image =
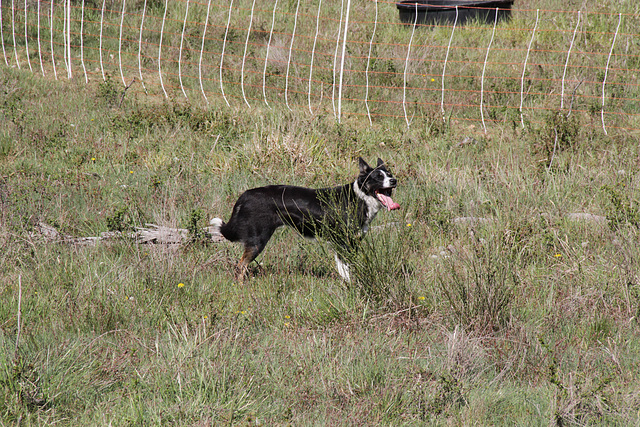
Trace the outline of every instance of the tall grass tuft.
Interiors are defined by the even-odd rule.
[[[606,185],[602,187],[602,190],[608,198],[608,202],[605,208],[606,217],[612,230],[621,230],[628,225],[634,226],[640,229],[640,211],[637,200],[632,199],[625,191],[626,184],[619,182],[614,185]]]
[[[450,308],[452,320],[469,332],[490,333],[497,331],[509,324],[515,288],[519,282],[516,273],[515,259],[510,248],[505,245],[500,237],[477,238],[474,234],[468,247],[458,248],[449,247],[449,254],[438,267],[436,275],[436,283]]]
[[[394,222],[383,225],[367,234],[361,243],[353,259],[351,267],[353,284],[358,287],[363,296],[394,309],[401,309],[406,308],[411,305],[412,295],[408,282],[413,268],[408,261],[412,248],[410,228]]]

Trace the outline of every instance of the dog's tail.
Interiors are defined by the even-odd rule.
[[[224,222],[221,218],[217,218],[217,217],[210,220],[209,232],[213,241],[218,242],[226,241],[225,237],[221,234],[221,228],[224,224]]]

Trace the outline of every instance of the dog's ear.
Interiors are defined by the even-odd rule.
[[[361,173],[365,173],[371,169],[369,165],[360,157],[358,158],[359,162],[359,169]]]
[[[377,167],[383,166],[384,165],[384,161],[382,159],[378,158],[377,161]]]

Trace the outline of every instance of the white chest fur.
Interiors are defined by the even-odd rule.
[[[367,207],[367,217],[364,225],[362,231],[364,233],[366,233],[369,225],[373,220],[382,206],[382,205],[376,197],[365,194],[359,187],[356,180],[353,185],[354,191],[359,198],[364,201]]]

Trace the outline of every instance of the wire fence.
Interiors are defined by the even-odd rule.
[[[63,1],[0,0],[2,52],[5,66],[29,70],[48,78],[111,81],[144,94],[251,109],[259,106],[320,114],[334,114],[337,120],[353,116],[372,122],[388,117],[402,118],[409,127],[421,118],[428,121],[444,119],[481,126],[485,131],[493,122],[524,127],[544,121],[545,114],[559,111],[584,116],[583,125],[605,133],[637,133],[640,129],[639,105],[640,45],[640,15],[637,10],[608,13],[580,10],[513,9],[509,21],[480,23],[477,19],[464,23],[455,21],[429,25],[400,21],[395,3],[373,0],[350,1],[250,0],[123,0]]]

